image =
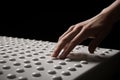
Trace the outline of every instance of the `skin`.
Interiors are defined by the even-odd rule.
[[[62,59],[66,58],[67,56],[73,49],[77,44],[79,44],[85,40],[89,38],[92,38],[92,40],[89,45],[88,48],[88,49],[90,53],[94,53],[94,51],[96,48],[100,43],[110,32],[112,28],[114,23],[118,21],[120,18],[120,0],[117,0],[115,1],[110,5],[101,11],[100,13],[93,17],[89,19],[71,26],[70,27],[64,34],[60,36],[58,41],[54,49],[54,51],[51,56],[54,57],[58,57]],[[61,50],[62,52],[60,55]]]

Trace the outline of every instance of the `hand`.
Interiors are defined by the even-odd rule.
[[[59,58],[66,58],[66,57],[74,47],[78,44],[79,44],[88,38],[92,38],[94,39],[90,42],[89,47],[89,52],[92,53],[93,53],[95,49],[100,43],[107,35],[110,31],[112,27],[112,23],[110,23],[110,22],[107,18],[105,14],[99,14],[94,17],[85,21],[79,23],[70,27],[63,35],[59,37],[58,43],[56,45],[54,51],[52,55],[53,57],[57,57],[59,55]],[[63,50],[62,54],[60,55],[58,54],[62,51],[60,50]]]
[[[95,49],[100,43],[108,34],[112,28],[112,26],[116,21],[120,20],[120,0],[115,0],[117,1],[114,1],[111,5],[104,9],[99,14],[92,18],[85,21],[79,23],[70,27],[59,39],[57,45],[56,43],[55,49],[52,55],[53,57],[57,57],[59,55],[59,58],[65,58],[76,45],[79,44],[88,38],[93,38],[93,39],[90,43],[88,47],[90,53],[93,53]],[[60,50],[63,50],[62,54],[58,54],[62,51]]]

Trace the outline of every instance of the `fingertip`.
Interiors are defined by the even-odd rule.
[[[98,44],[97,40],[96,42],[97,39],[93,39],[95,40],[92,40],[88,47],[89,52],[92,54],[93,54]]]
[[[90,54],[94,54],[95,48],[93,48],[89,47],[88,49],[90,53]]]
[[[89,50],[90,54],[94,54],[94,50]]]
[[[63,51],[62,54],[59,55],[60,60],[61,59],[65,59],[69,53],[70,52]]]
[[[55,57],[55,55],[53,54],[51,54],[51,57]]]
[[[66,57],[66,56],[62,54],[58,57],[61,59],[65,59]]]
[[[55,53],[51,53],[51,57],[57,57],[57,54]]]
[[[65,57],[64,58],[63,54],[62,54],[57,57],[60,59],[64,59]]]

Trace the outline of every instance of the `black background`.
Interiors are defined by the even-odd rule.
[[[11,3],[7,8],[11,9],[9,10],[2,8],[6,6],[7,5],[5,5],[0,8],[4,10],[3,12],[1,9],[0,22],[0,36],[5,36],[16,37],[33,39],[40,40],[57,42],[57,40],[59,37],[61,35],[72,25],[77,23],[81,21],[83,21],[96,15],[104,8],[110,5],[114,0],[81,0],[78,2],[76,2],[72,4],[69,3],[70,1],[66,3],[64,3],[65,5],[59,3],[53,6],[52,4],[48,5],[47,4],[42,7],[43,8],[45,8],[43,12],[40,8],[37,8],[37,11],[31,11],[31,6],[39,7],[40,4],[30,4],[30,6],[26,5],[30,3],[28,3],[24,4],[29,8],[31,12],[28,12],[27,14],[23,11],[22,11],[18,8],[15,9],[16,6],[12,6],[14,7],[14,10],[12,12]],[[114,49],[119,49],[120,51],[120,41],[119,37],[120,33],[120,21],[115,24],[110,34],[103,40],[99,46],[102,47]],[[81,44],[88,45],[90,41],[89,39],[81,43]],[[34,13],[38,15],[31,15],[28,13]],[[56,8],[59,6],[64,8],[64,12],[62,8]],[[19,6],[19,7],[23,6],[22,4],[18,5],[19,4],[15,4]],[[49,8],[49,7],[52,9],[47,10],[46,7]],[[27,10],[29,9],[25,9],[25,11]],[[50,10],[53,9],[54,8],[54,10]],[[52,5],[53,7],[51,7]],[[113,80],[115,80],[114,78]],[[38,12],[40,13],[37,13]]]
[[[40,14],[36,16],[30,16],[26,14],[21,15],[21,14],[16,15],[16,14],[5,15],[1,15],[0,20],[1,24],[0,25],[1,29],[0,30],[0,35],[3,36],[8,36],[17,37],[33,39],[49,41],[53,41],[56,42],[60,35],[62,35],[69,27],[70,26],[79,22],[85,20],[94,16],[97,14],[104,8],[111,4],[114,0],[93,0],[87,1],[87,5],[85,0],[85,2],[83,1],[80,2],[79,5],[77,3],[77,10],[74,10],[74,8],[70,11],[61,11],[57,9],[57,11],[43,11],[39,12]],[[115,26],[109,35],[103,40],[99,46],[102,47],[117,49],[119,49],[120,45],[119,47],[120,41],[119,37],[120,31],[120,22],[119,22],[114,25]],[[91,40],[87,40],[83,42],[80,44],[88,45],[90,41]]]

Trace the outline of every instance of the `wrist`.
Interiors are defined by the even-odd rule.
[[[104,23],[109,24],[114,24],[116,21],[116,17],[106,8],[102,10],[99,14],[100,17],[101,15],[101,19],[102,18]]]
[[[117,0],[109,6],[103,9],[100,14],[104,15],[110,20],[112,21],[110,22],[114,22],[114,23],[118,21],[119,19],[120,21],[120,0]]]

